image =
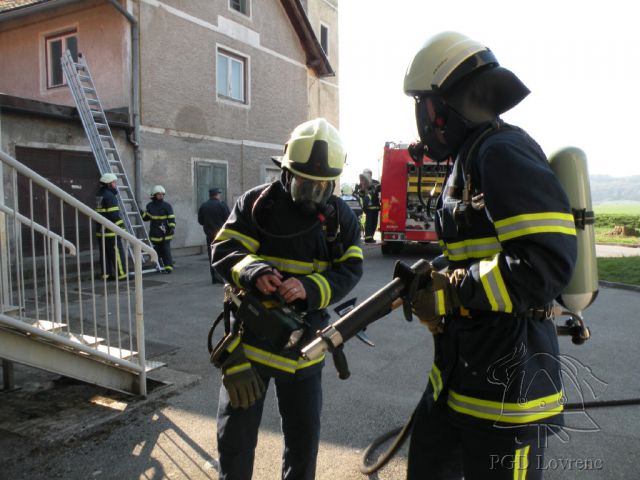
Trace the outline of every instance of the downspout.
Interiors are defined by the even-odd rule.
[[[142,181],[140,146],[140,42],[139,25],[137,19],[132,15],[116,0],[110,0],[110,2],[127,20],[130,24],[131,28],[132,48],[132,84],[131,88],[132,104],[133,134],[127,138],[133,146],[134,160],[134,193],[139,206],[141,203]]]

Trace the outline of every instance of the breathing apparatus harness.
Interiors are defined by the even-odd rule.
[[[294,348],[302,337],[308,325],[303,316],[287,304],[281,296],[276,293],[268,295],[252,290],[239,289],[225,284],[223,310],[214,321],[208,333],[207,345],[211,361],[218,369],[228,355],[227,347],[238,337],[242,337],[245,328],[264,340],[276,351]],[[261,234],[278,239],[290,239],[304,235],[320,225],[323,231],[331,260],[342,257],[344,249],[340,241],[339,208],[335,196],[331,195],[308,227],[291,234],[278,234],[270,232],[260,225],[258,218],[262,212],[273,207],[274,203],[273,196],[277,194],[276,189],[282,187],[275,181],[263,190],[253,204],[251,210],[252,221]],[[213,341],[214,332],[220,321],[224,321],[225,336],[214,346]],[[231,322],[231,313],[233,313],[236,321]]]

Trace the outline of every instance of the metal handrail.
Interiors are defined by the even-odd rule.
[[[0,149],[0,159],[22,174],[30,178],[37,184],[53,193],[67,203],[103,226],[108,230],[115,232],[124,239],[134,244],[141,241],[139,239],[125,230],[112,223],[103,216],[87,206],[36,172],[22,164]],[[158,261],[157,253],[152,247],[143,243],[141,246],[141,250],[145,255],[149,255],[154,262]]]
[[[14,216],[25,226],[33,227],[35,231],[65,246],[70,255],[75,256],[76,254],[76,246],[71,242],[56,234],[34,221],[10,208],[3,204],[0,204],[0,211],[12,216]]]

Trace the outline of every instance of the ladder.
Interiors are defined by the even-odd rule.
[[[65,78],[69,87],[78,110],[85,131],[89,140],[100,174],[111,173],[115,174],[118,180],[118,200],[126,230],[147,245],[152,246],[136,200],[118,151],[105,114],[101,104],[87,64],[81,53],[78,54],[78,62],[74,61],[70,50],[66,50],[62,57],[62,66]],[[129,246],[129,254],[133,258],[133,250]],[[160,266],[156,263],[156,270],[160,270]]]

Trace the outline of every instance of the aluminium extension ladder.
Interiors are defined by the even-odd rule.
[[[73,58],[70,51],[66,50],[62,57],[62,64],[64,75],[73,97],[97,164],[100,174],[111,173],[115,174],[118,180],[118,202],[126,230],[138,239],[152,247],[149,236],[124,167],[121,160],[103,108],[100,102],[87,64],[83,56],[79,52],[77,63]],[[155,270],[161,270],[160,265],[156,263]],[[133,257],[131,246],[128,253]]]

